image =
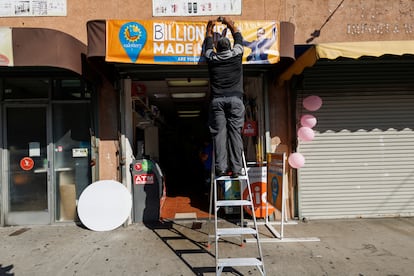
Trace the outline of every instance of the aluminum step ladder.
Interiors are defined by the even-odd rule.
[[[214,152],[213,154],[211,180],[209,216],[209,231],[207,248],[209,248],[214,237],[215,249],[216,275],[219,276],[225,267],[255,266],[262,276],[266,275],[263,258],[262,250],[259,237],[259,233],[254,208],[251,189],[247,172],[247,165],[243,151],[242,157],[243,159],[244,175],[236,178],[225,176],[216,177],[214,170]],[[243,237],[246,235],[253,236],[257,243],[257,257],[231,257],[221,258],[219,255],[219,250],[220,238],[240,236],[240,245],[244,246],[245,241]],[[240,193],[240,199],[218,199],[218,186],[225,181],[230,181],[231,185],[241,185],[242,180],[246,182],[246,187],[248,191],[248,199],[242,199],[242,190]],[[218,219],[219,220],[218,214],[219,210],[228,207],[240,207],[240,219],[239,224],[232,224],[231,227],[219,227]],[[252,215],[253,225],[248,227],[244,220],[243,208],[246,207],[252,209]],[[213,207],[214,209],[214,233],[211,233],[212,224],[211,219]],[[249,255],[253,255],[251,251]]]

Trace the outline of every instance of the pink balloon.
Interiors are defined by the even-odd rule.
[[[289,163],[291,167],[295,168],[299,168],[303,167],[305,163],[305,159],[303,155],[299,153],[291,153],[288,159],[288,163]]]
[[[314,95],[306,97],[303,101],[303,104],[304,108],[310,111],[315,111],[319,109],[322,105],[322,99],[318,96],[317,96]]]
[[[306,115],[302,115],[300,120],[301,124],[303,127],[307,127],[311,128],[315,126],[317,122],[317,121],[316,117],[310,114],[304,114]]]
[[[300,127],[298,130],[298,138],[303,141],[312,141],[314,138],[314,132],[311,128],[307,127]]]

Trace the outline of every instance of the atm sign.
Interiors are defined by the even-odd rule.
[[[154,184],[154,174],[136,174],[132,176],[135,178],[133,179],[136,186],[137,185],[150,184]]]

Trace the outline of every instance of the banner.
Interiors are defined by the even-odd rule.
[[[144,64],[196,64],[206,62],[202,55],[207,22],[170,21],[154,20],[133,21],[123,20],[108,20],[106,24],[106,61],[113,62]],[[245,49],[243,59],[243,64],[263,64],[276,63],[280,61],[279,42],[279,23],[272,21],[235,21],[235,25],[241,32],[244,38],[243,43]],[[214,35],[213,40],[216,41],[223,35],[228,37],[233,43],[231,32],[226,30],[226,26],[220,23],[216,23],[214,30]]]
[[[0,27],[0,66],[13,66],[14,64],[13,57],[12,36],[12,32],[11,28],[5,27]]]

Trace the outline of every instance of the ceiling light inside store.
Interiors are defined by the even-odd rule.
[[[189,118],[198,117],[201,115],[199,114],[179,114],[178,116],[182,118]]]
[[[197,93],[173,93],[171,94],[172,98],[178,99],[195,98],[203,98],[207,95],[206,94],[205,92],[201,92]]]
[[[154,97],[158,99],[161,98],[168,98],[171,96],[167,93],[154,93]]]
[[[152,125],[153,123],[150,121],[142,121],[138,122],[136,126],[140,128],[145,128]]]
[[[189,78],[187,79],[173,79],[167,80],[167,82],[168,86],[173,87],[181,87],[185,86],[190,87],[194,87],[207,86],[208,84],[208,80],[202,79],[193,79]]]
[[[189,114],[199,114],[200,112],[200,110],[180,110],[179,109],[178,114],[184,114],[182,115]]]

